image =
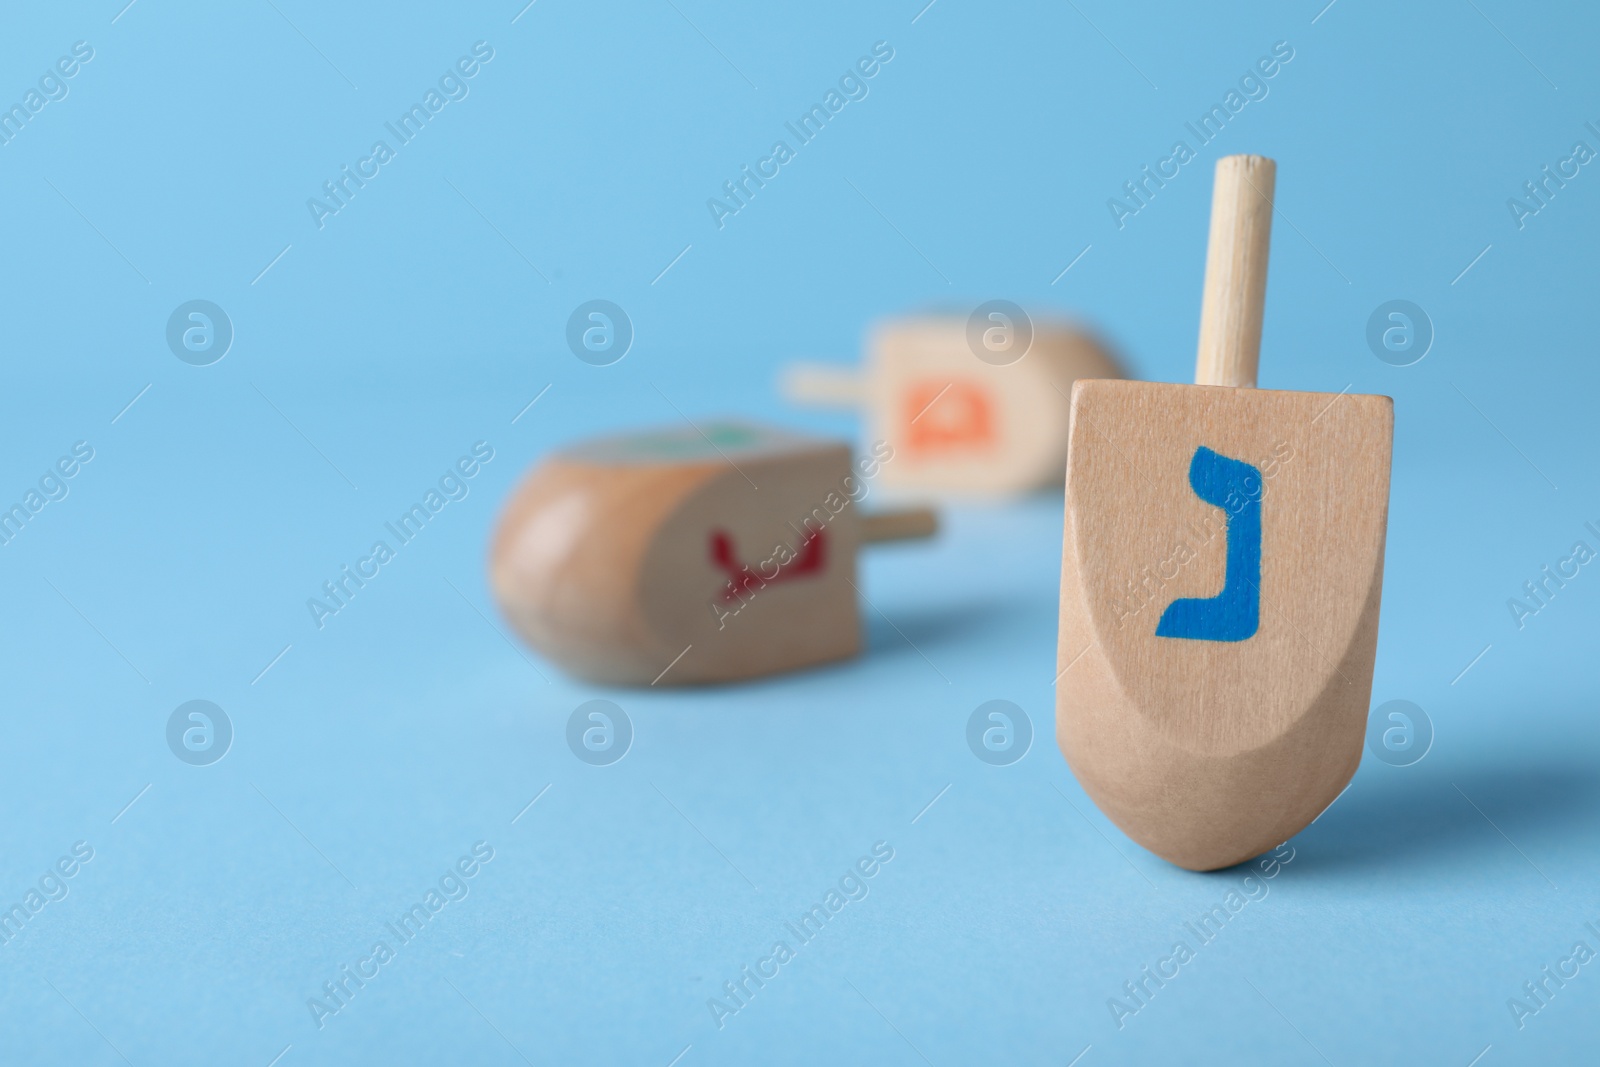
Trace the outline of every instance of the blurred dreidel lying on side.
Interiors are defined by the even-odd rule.
[[[884,443],[854,462],[848,444],[743,422],[717,422],[592,440],[554,454],[535,467],[507,501],[493,537],[489,564],[491,584],[503,614],[529,645],[577,677],[617,685],[684,685],[726,681],[791,670],[853,656],[861,647],[856,584],[856,554],[861,543],[931,536],[937,519],[928,509],[863,515],[860,505],[899,456]]]
[[[1116,362],[1092,337],[1060,323],[1033,322],[1016,306],[995,300],[968,319],[953,317],[910,318],[882,323],[870,335],[867,361],[860,371],[822,364],[797,364],[788,369],[782,384],[787,395],[798,402],[863,408],[868,439],[889,441],[898,453],[894,466],[884,472],[883,485],[890,490],[1002,497],[1060,484],[1067,452],[1069,395],[1076,378],[1122,378]]]
[[[1092,800],[1135,841],[1180,866],[1201,871],[1231,866],[1284,841],[1314,820],[1342,792],[1360,761],[1374,666],[1388,503],[1393,411],[1388,396],[1256,390],[1275,172],[1271,159],[1234,155],[1217,164],[1195,385],[1081,380],[1074,389],[1067,479],[1057,693],[1058,739],[1067,761]]]

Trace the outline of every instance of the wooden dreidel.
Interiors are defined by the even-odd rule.
[[[1195,385],[1082,380],[1074,387],[1067,477],[1057,693],[1058,740],[1069,764],[1091,799],[1133,839],[1179,866],[1203,871],[1238,864],[1289,838],[1316,818],[1344,789],[1360,761],[1374,666],[1386,525],[1393,417],[1390,397],[1255,389],[1276,165],[1264,157],[1232,156],[1217,163]]]
[[[592,440],[551,456],[532,470],[505,505],[491,547],[490,578],[502,612],[528,644],[577,677],[617,685],[696,684],[734,680],[809,666],[856,655],[861,643],[856,597],[856,553],[861,543],[932,535],[937,523],[930,510],[864,516],[860,509],[891,452],[885,448],[853,462],[848,444],[745,423],[723,422]]]
[[[1096,341],[1083,332],[1058,323],[1034,323],[1017,306],[996,300],[965,319],[953,317],[898,320],[879,325],[870,336],[867,362],[859,372],[821,364],[800,364],[788,369],[784,390],[795,401],[864,408],[868,439],[890,442],[897,456],[881,477],[884,487],[898,491],[1004,496],[1060,484],[1067,452],[1069,395],[1075,379],[1122,377],[1116,363]]]

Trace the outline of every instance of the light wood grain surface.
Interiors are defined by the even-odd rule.
[[[1085,791],[1131,838],[1180,866],[1207,870],[1243,861],[1285,840],[1317,816],[1347,784],[1361,757],[1376,644],[1389,480],[1393,405],[1384,397],[1115,382],[1081,382],[1075,389],[1067,490],[1058,668],[1058,741]],[[1163,609],[1178,598],[1216,596],[1226,580],[1226,509],[1205,504],[1192,490],[1187,475],[1199,444],[1261,470],[1259,628],[1248,640],[1222,642],[1156,636]]]
[[[1275,170],[1272,160],[1238,155],[1219,160],[1207,260],[1196,386],[1080,380],[1073,391],[1067,477],[1057,689],[1057,741],[1087,794],[1134,840],[1180,866],[1208,870],[1239,863],[1285,840],[1317,817],[1348,783],[1360,761],[1375,658],[1387,515],[1393,412],[1389,397],[1256,390]]]
[[[1264,307],[1276,172],[1275,162],[1260,156],[1240,155],[1221,158],[1216,168],[1197,359],[1195,384],[1241,387],[1256,386]]]
[[[853,460],[847,444],[743,423],[707,423],[702,425],[590,441],[545,459],[514,492],[504,509],[490,550],[490,578],[500,607],[516,632],[534,648],[576,676],[604,683],[628,685],[685,685],[735,680],[804,667],[855,655],[861,646],[854,570],[865,521],[875,521],[874,540],[929,536],[937,524],[928,512],[864,516],[856,498],[865,498],[886,466],[870,457]]]
[[[1004,497],[1059,484],[1065,465],[1070,390],[1075,379],[1123,377],[1121,369],[1103,345],[1083,329],[1059,321],[1032,322],[1032,343],[1018,361],[999,366],[975,356],[964,317],[929,317],[889,321],[875,328],[869,337],[867,359],[858,372],[816,364],[791,367],[784,382],[787,394],[796,401],[857,407],[864,412],[868,440],[889,442],[896,450],[896,461],[884,470],[883,487],[904,493],[964,497]]]

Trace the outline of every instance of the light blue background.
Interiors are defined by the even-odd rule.
[[[1590,165],[1519,231],[1505,203],[1600,121],[1595,14],[1575,4],[1182,4],[902,2],[736,5],[707,0],[369,5],[76,1],[8,11],[0,35],[0,101],[15,101],[78,39],[96,56],[0,153],[0,496],[8,506],[80,438],[96,457],[0,554],[5,774],[0,783],[0,896],[9,904],[80,838],[96,856],[0,955],[0,1059],[9,1064],[645,1063],[1081,1063],[1591,1062],[1600,1030],[1600,965],[1589,965],[1519,1032],[1505,1002],[1600,923],[1594,650],[1600,580],[1586,569],[1519,632],[1505,604],[1600,518],[1594,417],[1599,176]],[[1243,876],[1187,874],[1140,850],[1090,805],[1052,743],[1060,494],[1001,508],[954,507],[937,543],[880,550],[863,565],[869,650],[859,661],[766,682],[693,692],[597,691],[515,651],[495,629],[481,561],[499,499],[549,447],[608,429],[736,413],[855,435],[854,418],[788,409],[774,387],[781,366],[803,356],[855,361],[864,329],[881,315],[1002,298],[1093,322],[1144,378],[1183,381],[1191,375],[1213,162],[1242,150],[1280,162],[1262,385],[1392,394],[1397,436],[1375,701],[1415,700],[1438,729],[1432,752],[1408,769],[1366,758],[1347,795],[1293,842],[1295,861],[1120,1032],[1105,1003]],[[320,632],[304,603],[478,439],[497,451],[473,486]],[[472,887],[320,1031],[305,1003],[479,839],[497,850]],[[896,850],[872,886],[719,1032],[705,1003],[879,839]],[[480,39],[496,51],[469,88],[320,231],[304,204]],[[895,59],[721,231],[704,204],[880,39]],[[1280,40],[1295,58],[1149,206],[1118,231],[1105,204]],[[610,768],[580,764],[562,740],[570,710],[597,695],[621,702],[638,731],[632,752]],[[595,296],[626,307],[638,336],[626,360],[597,369],[565,349],[567,314]],[[996,697],[1026,708],[1038,735],[1021,763],[991,768],[965,748],[966,716]],[[165,748],[167,715],[195,697],[223,705],[238,733],[225,760],[196,769]],[[1425,307],[1438,335],[1423,362],[1396,369],[1367,350],[1366,317],[1392,297]],[[226,308],[237,336],[221,363],[193,368],[165,347],[168,314],[195,297]]]

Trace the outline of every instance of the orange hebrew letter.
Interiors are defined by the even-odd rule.
[[[971,382],[949,382],[925,381],[911,384],[905,395],[909,450],[915,454],[987,446],[994,442],[993,407],[989,391]]]

